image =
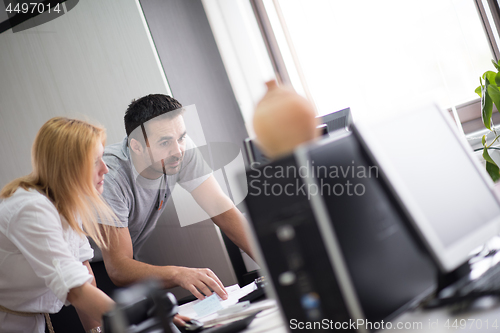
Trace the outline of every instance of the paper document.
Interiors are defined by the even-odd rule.
[[[265,300],[250,304],[251,305],[238,312],[228,314],[224,315],[219,315],[216,313],[204,317],[198,320],[204,323],[205,328],[218,324],[223,324],[231,322],[242,318],[248,316],[257,312],[262,312],[257,315],[258,318],[261,315],[265,315],[266,310],[270,309],[277,310],[277,304],[275,300]]]
[[[228,294],[228,300],[223,300],[215,293],[203,300],[198,300],[179,306],[179,314],[198,320],[204,324],[205,328],[218,324],[224,324],[241,318],[263,310],[272,309],[271,312],[277,309],[276,300],[267,300],[249,304],[249,306],[243,306],[237,309],[230,310],[225,314],[220,314],[222,309],[227,309],[235,306],[240,298],[245,296],[257,289],[255,282],[253,282],[242,288],[237,285],[226,287]],[[258,315],[265,314],[266,310]]]
[[[198,300],[179,306],[179,314],[192,318],[197,319],[213,314],[222,309],[224,309],[237,303],[240,298],[245,296],[256,289],[257,289],[255,282],[253,282],[242,288],[240,288],[237,284],[225,288],[228,294],[228,299],[224,300],[214,293],[211,296],[207,297],[203,300]]]

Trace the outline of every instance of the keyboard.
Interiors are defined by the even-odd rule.
[[[423,306],[426,308],[433,308],[441,306],[464,302],[470,302],[485,296],[500,296],[500,262],[490,268],[476,279],[471,279],[468,277],[462,279],[441,291],[436,298],[429,301]]]

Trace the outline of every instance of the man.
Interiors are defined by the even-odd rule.
[[[229,198],[224,193],[208,169],[201,155],[187,135],[183,117],[182,104],[167,95],[148,95],[132,102],[129,106],[124,117],[127,136],[123,142],[106,147],[103,159],[110,170],[105,180],[103,196],[118,217],[119,222],[115,231],[110,238],[110,247],[102,251],[103,259],[109,276],[115,285],[124,286],[146,278],[159,278],[163,283],[165,288],[179,286],[190,291],[193,295],[200,299],[214,291],[223,298],[228,297],[221,282],[211,270],[173,266],[154,266],[135,260],[133,255],[142,245],[153,230],[162,212],[174,186],[181,186],[192,194],[196,201],[233,242],[250,255],[252,255],[244,230],[245,219]]]

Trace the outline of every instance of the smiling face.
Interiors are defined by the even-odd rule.
[[[137,170],[146,178],[155,179],[164,174],[171,175],[175,174],[179,172],[186,148],[186,128],[182,114],[170,119],[166,119],[163,117],[158,117],[149,121],[144,125],[149,143],[149,149],[139,143],[134,139],[132,139],[130,145],[137,158],[133,158]]]
[[[93,163],[94,161],[93,168],[93,185],[100,194],[104,193],[103,192],[104,175],[109,171],[107,167],[102,158],[103,156],[104,148],[101,142],[98,142],[95,147],[93,153]]]

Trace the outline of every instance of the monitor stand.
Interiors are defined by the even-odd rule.
[[[424,309],[432,309],[450,305],[459,302],[459,299],[452,297],[448,297],[455,292],[457,288],[461,288],[460,287],[457,282],[462,279],[468,276],[471,272],[471,268],[469,262],[466,262],[451,272],[446,273],[438,272],[437,279],[437,288],[434,297],[423,302],[422,305]],[[456,287],[452,287],[454,284],[458,284]],[[450,290],[444,290],[450,287]]]
[[[437,295],[444,289],[455,283],[461,279],[469,275],[471,271],[471,267],[468,261],[463,264],[451,272],[446,273],[438,272],[437,282],[438,281],[436,293]]]

